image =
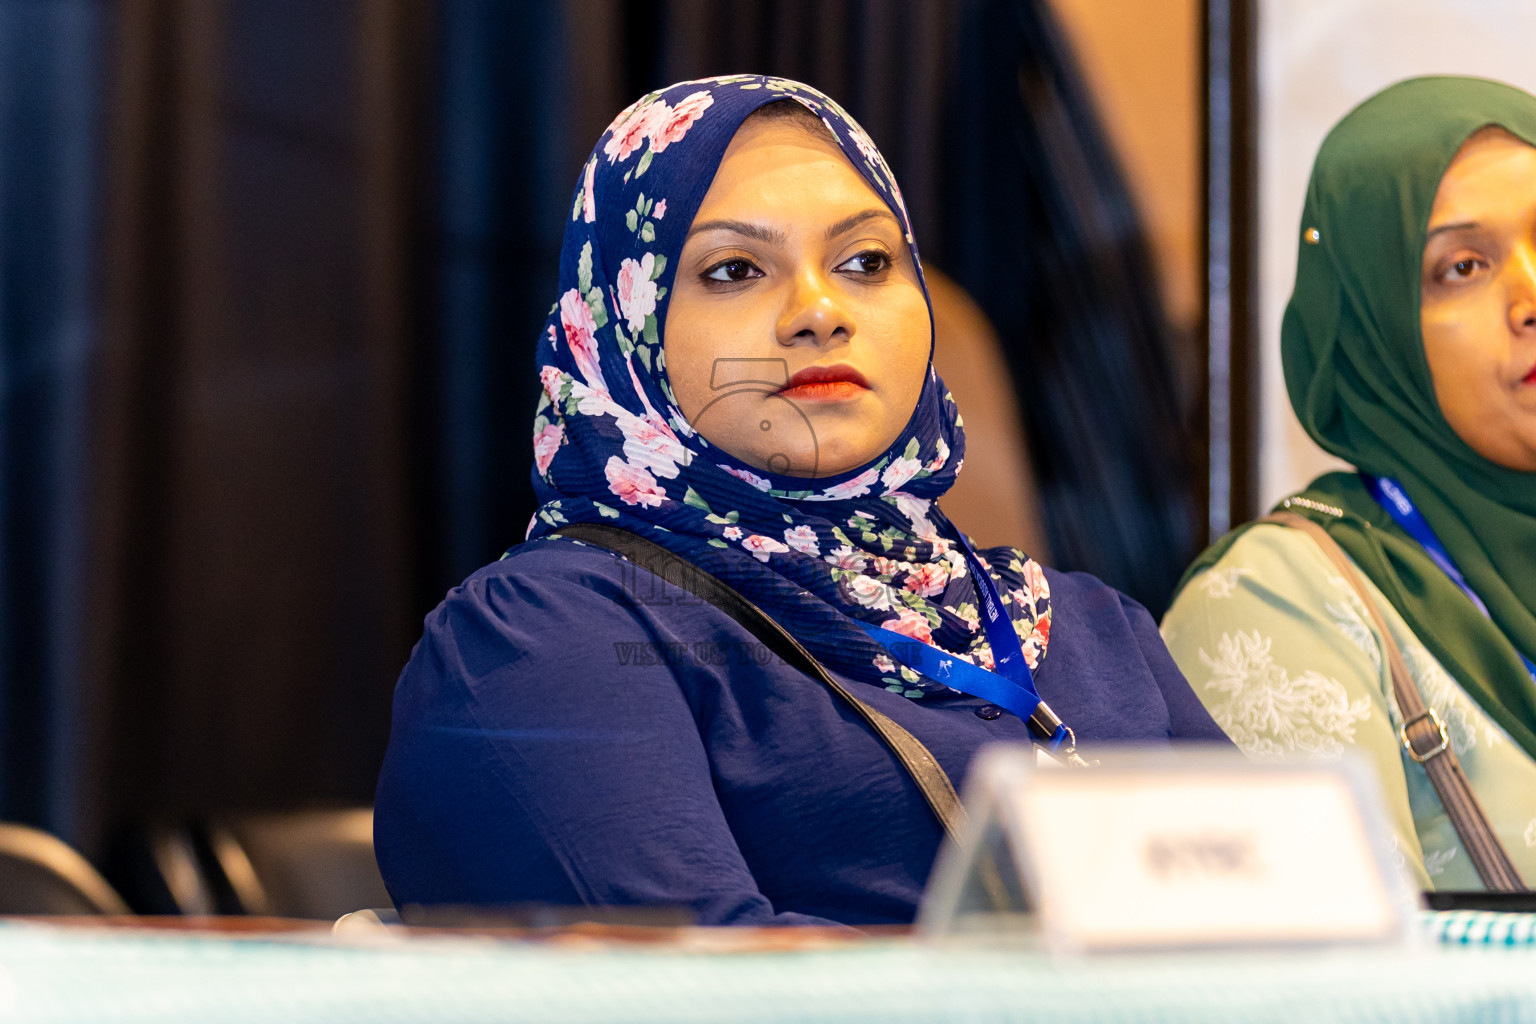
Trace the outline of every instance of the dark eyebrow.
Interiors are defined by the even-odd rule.
[[[888,210],[881,208],[871,208],[852,215],[837,222],[828,227],[825,233],[825,238],[829,241],[846,232],[861,223],[872,218],[885,216],[895,223],[895,219]]]
[[[699,232],[713,230],[727,230],[768,244],[781,245],[785,243],[787,236],[781,231],[757,224],[736,220],[722,219],[693,224],[685,237],[685,242]]]
[[[1444,233],[1476,229],[1480,228],[1480,224],[1476,222],[1460,222],[1441,225],[1430,230],[1425,238],[1427,242]]]

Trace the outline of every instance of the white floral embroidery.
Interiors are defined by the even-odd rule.
[[[1213,657],[1202,648],[1198,655],[1213,673],[1204,688],[1227,695],[1226,701],[1210,709],[1216,721],[1248,756],[1260,759],[1279,760],[1292,753],[1330,757],[1339,757],[1345,745],[1354,741],[1356,723],[1370,717],[1368,696],[1351,703],[1342,683],[1312,670],[1292,679],[1286,669],[1275,663],[1271,654],[1272,640],[1257,632],[1239,633],[1222,635]]]
[[[1434,709],[1444,724],[1454,752],[1460,756],[1482,743],[1490,747],[1502,742],[1503,737],[1490,721],[1479,714],[1464,697],[1455,681],[1421,645],[1409,643],[1403,647],[1404,659],[1426,705]]]
[[[1206,595],[1213,599],[1227,599],[1233,597],[1237,591],[1239,577],[1251,575],[1252,571],[1246,568],[1233,566],[1224,568],[1213,568],[1200,577],[1199,582]]]
[[[1399,836],[1394,832],[1390,837],[1391,858],[1393,863],[1397,868],[1402,869],[1406,867],[1406,858],[1402,850]]]
[[[1424,865],[1427,875],[1432,878],[1443,874],[1447,863],[1456,856],[1457,850],[1454,847],[1439,851],[1425,851]]]
[[[1327,602],[1324,608],[1334,620],[1334,624],[1346,638],[1368,656],[1377,670],[1381,669],[1381,652],[1375,636],[1366,620],[1368,614],[1356,593],[1347,590],[1340,602]],[[1347,586],[1341,577],[1332,577],[1330,581],[1343,588]]]

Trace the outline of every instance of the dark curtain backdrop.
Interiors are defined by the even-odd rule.
[[[78,728],[86,705],[81,659],[89,628],[82,614],[82,590],[88,569],[85,549],[87,468],[80,457],[86,446],[91,368],[99,352],[94,324],[102,83],[98,74],[106,52],[104,3],[89,0],[39,4],[28,0],[0,0],[0,816],[32,821],[71,835],[82,824],[81,783],[89,767]]]
[[[556,255],[582,157],[619,108],[647,90],[685,78],[743,70],[803,78],[842,100],[880,143],[900,175],[926,255],[961,281],[998,325],[1023,398],[1055,562],[1093,571],[1157,608],[1190,551],[1186,418],[1172,374],[1176,344],[1163,319],[1133,210],[1070,58],[1037,0],[0,0],[0,745],[0,817],[42,823],[92,852],[128,822],[369,799],[387,733],[391,688],[427,613],[450,585],[520,540],[533,507],[529,478],[535,332],[555,295]]]
[[[101,338],[91,463],[88,683],[91,702],[79,734],[90,751],[92,820],[106,834],[125,822],[330,801],[368,801],[387,729],[391,688],[416,631],[419,507],[432,501],[421,480],[419,379],[434,356],[422,326],[431,276],[422,243],[428,160],[421,120],[430,92],[432,22],[429,5],[406,0],[124,0],[113,7],[110,117],[106,137]]]

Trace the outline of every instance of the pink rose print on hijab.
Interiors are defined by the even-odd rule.
[[[893,499],[899,511],[911,522],[914,534],[923,541],[938,542],[940,538],[936,526],[926,517],[931,505],[931,500],[919,498],[905,492],[895,491],[887,495],[887,499]]]
[[[594,223],[596,218],[595,205],[595,176],[597,159],[593,157],[587,164],[584,177],[583,196],[583,220],[587,223]]]
[[[644,469],[631,466],[617,456],[611,456],[605,468],[610,491],[628,505],[659,507],[666,498],[665,491],[661,489],[652,475]]]
[[[770,481],[749,471],[725,465],[718,465],[723,471],[747,483],[760,491],[767,492],[772,486]]]
[[[629,464],[649,471],[657,476],[670,479],[679,476],[679,465],[687,458],[687,452],[673,432],[662,422],[621,411],[617,418],[618,425],[625,438],[623,450]]]
[[[655,314],[658,288],[651,278],[655,265],[655,256],[651,253],[645,253],[639,262],[627,257],[622,262],[617,277],[617,300],[630,332],[638,332],[644,329],[647,316]]]
[[[931,643],[931,627],[926,617],[913,609],[902,609],[897,616],[881,623],[882,627],[925,643]]]
[[[947,569],[942,563],[924,563],[915,566],[909,571],[905,584],[906,589],[925,598],[930,598],[941,594],[948,584],[949,576]]]
[[[620,111],[604,130],[604,134],[615,132],[618,127],[628,121],[634,114],[647,105],[646,98],[642,97]]]
[[[559,391],[565,374],[556,366],[546,365],[540,368],[539,374],[543,390],[552,402],[559,401]]]
[[[596,327],[590,307],[577,289],[572,288],[563,295],[560,302],[561,324],[579,370],[590,386],[603,391],[607,390],[598,362],[597,344],[595,337]]]
[[[765,563],[769,561],[770,554],[777,553],[784,553],[790,550],[786,545],[770,537],[755,534],[747,537],[741,541],[743,547],[747,550],[758,560]]]
[[[895,491],[911,480],[922,467],[920,462],[916,459],[899,457],[893,459],[882,475],[881,479],[888,491]]]
[[[663,101],[651,139],[651,150],[660,155],[670,144],[681,141],[691,126],[714,102],[713,96],[704,90],[689,95],[670,108]]]
[[[661,199],[656,205],[652,214],[653,219],[660,220],[664,218],[667,206],[667,199]]]
[[[534,448],[537,468],[540,474],[546,473],[553,458],[563,439],[564,433],[563,427],[558,424],[550,424],[543,428],[534,438]]]
[[[868,493],[871,487],[878,478],[878,470],[872,468],[843,483],[826,489],[819,497],[825,500],[836,501],[864,495]]]
[[[875,166],[880,167],[883,163],[882,156],[871,138],[861,126],[850,123],[848,129],[850,137],[861,154]]]
[[[813,528],[808,525],[801,524],[786,529],[784,536],[789,547],[801,553],[816,556],[820,555],[819,541]]]
[[[665,101],[654,101],[635,110],[620,124],[613,128],[611,137],[604,147],[604,153],[608,158],[610,164],[625,160],[650,138],[659,121],[668,111]]]
[[[891,597],[893,592],[886,584],[872,577],[860,575],[846,580],[840,587],[853,602],[861,606],[878,610],[889,610],[892,606]]]
[[[1031,560],[1026,562],[1025,580],[1029,589],[1029,599],[1033,603],[1049,596],[1049,585],[1042,568],[1038,563]]]
[[[932,504],[930,500],[917,497],[906,492],[897,491],[891,493],[886,496],[893,500],[901,514],[913,522],[927,518],[927,514]]]
[[[936,456],[925,466],[929,471],[936,472],[941,469],[947,461],[950,453],[949,445],[941,438],[938,438],[936,446]]]
[[[860,572],[864,570],[868,560],[867,556],[846,545],[840,545],[824,557],[824,561],[838,568]]]
[[[1049,640],[1051,617],[1047,614],[1038,619],[1034,624],[1027,637],[1023,639],[1022,647],[1026,663],[1031,670],[1037,669],[1040,658],[1047,647]]]
[[[609,393],[601,388],[593,388],[571,379],[570,394],[576,401],[578,414],[589,416],[602,415],[611,415],[616,416],[626,412],[614,401]]]

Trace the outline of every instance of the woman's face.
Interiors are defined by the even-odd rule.
[[[1447,423],[1473,450],[1499,466],[1536,473],[1536,150],[1498,128],[1479,131],[1465,144],[1445,174],[1436,192],[1422,264],[1421,330],[1436,395]]]
[[[818,139],[791,121],[747,119],[729,146],[682,248],[664,331],[665,368],[679,408],[705,439],[749,465],[787,475],[827,477],[856,468],[884,453],[910,420],[924,382],[931,337],[930,314],[899,222],[831,140]]]

